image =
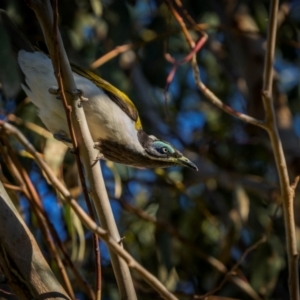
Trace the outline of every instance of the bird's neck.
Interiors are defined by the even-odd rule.
[[[143,129],[142,129],[137,132],[138,139],[140,143],[144,149],[148,147],[152,141],[151,140],[148,134],[147,135]]]

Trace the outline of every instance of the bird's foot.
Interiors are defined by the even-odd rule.
[[[77,89],[70,94],[75,95],[77,95],[80,99],[81,102],[85,102],[89,101],[89,99],[85,97],[84,96],[84,92],[82,90],[78,89]]]
[[[99,151],[101,143],[99,142],[95,142],[94,145],[94,149],[98,149]]]
[[[82,90],[78,89],[75,90],[71,92],[68,92],[69,94],[74,95],[79,97],[81,102],[85,102],[89,100],[89,99],[83,96],[84,94],[84,92]],[[60,90],[57,86],[53,86],[49,88],[48,91],[51,94],[57,96],[57,99],[60,99],[60,94],[59,96]]]
[[[102,142],[95,142],[94,145],[94,149],[97,149],[99,151],[97,157],[96,156],[96,161],[101,160],[99,159],[104,159],[105,161],[105,158],[103,154],[101,152],[101,147],[100,149],[101,143]]]
[[[124,237],[120,237],[120,240],[118,242],[119,245],[123,245],[122,244],[125,239],[125,235]]]
[[[66,144],[71,144],[72,146],[72,141],[68,135],[63,131],[60,131],[53,134],[53,135],[55,139],[62,142]]]
[[[56,96],[56,99],[60,100],[61,99],[60,96],[59,92],[60,94],[60,90],[57,86],[53,86],[49,88],[48,91],[49,93]]]
[[[98,160],[104,159],[103,153],[102,155],[100,152],[99,152],[96,157],[95,160],[95,162],[100,161]]]
[[[99,161],[102,159],[104,159],[104,156],[99,152],[95,159],[93,161],[92,166],[93,166]]]

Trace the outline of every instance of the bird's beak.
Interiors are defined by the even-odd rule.
[[[198,170],[197,166],[193,163],[187,158],[183,156],[177,159],[179,160],[177,161],[179,165],[183,165],[182,166],[190,168],[194,170],[198,171]]]

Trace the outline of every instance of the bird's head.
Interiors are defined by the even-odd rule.
[[[99,143],[97,147],[106,159],[119,163],[141,168],[163,168],[178,165],[190,168],[194,170],[199,170],[194,163],[193,163],[168,142],[159,139],[152,135],[148,136],[142,129],[138,133],[138,138],[140,146],[136,147],[129,143],[125,144],[110,140],[104,140]]]
[[[194,163],[193,163],[180,152],[172,145],[169,142],[165,141],[159,139],[154,136],[148,136],[148,141],[145,146],[145,152],[148,157],[153,161],[158,161],[156,162],[163,164],[161,165],[166,164],[166,166],[173,165],[179,165],[193,169],[198,171],[198,169]]]

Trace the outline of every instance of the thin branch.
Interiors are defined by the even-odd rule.
[[[250,253],[253,251],[263,243],[265,243],[267,240],[267,236],[265,235],[264,234],[261,238],[252,245],[246,249],[243,253],[240,258],[233,267],[229,270],[220,283],[216,288],[210,291],[204,295],[199,296],[197,295],[194,296],[194,299],[206,299],[206,297],[207,297],[214,294],[220,290],[228,280],[229,279],[237,274],[236,270],[249,254]]]
[[[272,0],[270,8],[270,18],[268,30],[267,48],[264,68],[263,85],[263,102],[266,114],[266,121],[264,122],[238,112],[227,106],[202,83],[200,77],[196,58],[195,54],[192,60],[192,65],[196,84],[206,97],[215,105],[227,113],[238,118],[243,121],[265,129],[269,134],[278,172],[283,203],[284,218],[286,234],[287,251],[289,268],[289,287],[291,299],[299,300],[298,265],[298,254],[296,244],[295,226],[293,204],[293,198],[289,181],[286,162],[277,128],[274,108],[272,98],[273,72],[273,67],[277,26],[277,16],[279,0]],[[182,19],[176,12],[174,16],[180,25],[188,43],[192,49],[194,45],[191,41],[190,36]],[[176,0],[178,4],[181,0]]]
[[[131,44],[127,44],[119,46],[118,46],[109,52],[102,56],[91,64],[90,67],[91,69],[95,69],[99,67],[120,54],[128,51],[132,49],[133,48],[133,44],[129,43]]]
[[[236,276],[227,276],[228,272],[232,274],[222,262],[214,257],[205,253],[199,249],[199,247],[185,237],[174,227],[170,224],[162,220],[158,220],[154,217],[148,214],[143,210],[130,204],[122,199],[114,199],[119,202],[122,207],[129,212],[133,213],[141,219],[145,221],[154,224],[158,228],[168,232],[171,236],[175,238],[195,253],[199,257],[209,264],[222,274],[226,274],[225,278],[230,280],[243,291],[247,294],[253,299],[259,300],[261,299],[259,296],[248,283],[243,281],[243,279]],[[236,265],[235,269],[238,267]]]
[[[42,254],[33,236],[10,199],[1,182],[0,183],[0,218],[1,222],[0,231],[0,263],[2,272],[4,272],[6,279],[16,296],[20,299],[34,299],[49,298],[70,299],[57,280]]]
[[[3,137],[2,140],[5,144],[5,148],[7,148],[7,155],[2,151],[4,147],[1,148],[2,155],[6,162],[9,167],[14,163],[15,168],[19,174],[15,178],[21,178],[22,182],[21,183],[24,187],[23,191],[37,217],[37,220],[42,233],[42,235],[53,258],[57,265],[60,274],[67,292],[72,299],[74,299],[75,295],[66,270],[62,261],[58,253],[50,234],[47,224],[47,217],[44,210],[42,203],[38,194],[34,186],[31,181],[27,172],[21,164],[17,158],[14,151],[10,145],[5,137]]]
[[[38,219],[38,221],[42,223],[41,226],[42,229],[47,226],[49,228],[52,238],[48,236],[48,233],[46,229],[43,230],[43,236],[46,242],[53,244],[53,239],[63,255],[64,261],[69,268],[72,272],[82,290],[87,294],[90,299],[94,299],[95,295],[93,291],[84,278],[83,278],[78,270],[73,263],[69,255],[67,250],[64,245],[61,241],[57,232],[52,223],[49,219],[31,182],[28,176],[16,157],[9,157],[15,152],[11,148],[7,155],[4,148],[0,146],[0,152],[7,167],[14,178],[19,185],[19,189],[25,196],[28,200]],[[59,271],[65,269],[61,265],[62,263],[60,259],[56,257],[57,254],[54,245],[48,245],[48,247],[59,267]],[[66,272],[62,271],[62,277],[66,283],[65,285],[69,287],[68,276],[66,279]],[[9,130],[5,130],[4,133],[9,134]],[[3,126],[3,122],[0,120],[0,126]],[[68,290],[72,291],[72,288],[68,288]],[[5,188],[8,185],[3,184]],[[44,222],[46,222],[46,226],[44,226]],[[69,294],[73,294],[73,292],[69,292]],[[13,158],[15,163],[13,163],[12,158]],[[39,152],[36,154],[40,156]],[[5,144],[9,145],[7,142]]]
[[[282,198],[282,203],[284,215],[284,220],[286,235],[286,243],[289,271],[289,286],[290,298],[294,300],[299,300],[299,294],[298,263],[298,256],[296,235],[294,215],[293,198],[293,193],[291,190],[289,177],[285,158],[277,126],[273,101],[272,97],[273,85],[273,70],[275,47],[277,28],[277,17],[279,1],[277,0],[272,0],[270,6],[270,15],[268,29],[267,47],[264,67],[263,84],[263,92],[262,97],[266,115],[266,129],[269,135],[274,153],[275,160],[278,173]]]
[[[66,91],[65,95],[67,99],[67,103],[72,106],[72,111],[71,116],[73,125],[75,130],[79,148],[74,148],[74,152],[79,151],[81,160],[84,166],[86,176],[89,182],[89,195],[93,198],[93,202],[102,226],[106,229],[116,242],[120,241],[120,236],[116,225],[110,204],[99,164],[94,164],[98,153],[94,148],[94,143],[91,137],[82,106],[80,97],[78,94],[68,59],[64,49],[62,40],[59,32],[57,32],[57,48],[54,43],[53,36],[53,13],[49,0],[45,1],[39,0],[27,0],[28,5],[33,9],[38,19],[43,31],[48,50],[52,59],[53,66],[56,74],[58,74],[57,63],[60,60],[61,78],[65,91],[61,90],[62,95]],[[110,252],[111,261],[118,286],[121,298],[135,300],[136,296],[130,272],[126,263],[117,255],[113,252]]]
[[[79,155],[78,146],[74,128],[72,122],[72,108],[68,104],[65,92],[63,81],[61,74],[61,58],[59,54],[58,31],[58,7],[57,0],[54,0],[53,19],[53,42],[55,47],[54,52],[57,55],[54,59],[54,63],[56,63],[56,76],[58,83],[61,97],[64,107],[73,145],[73,149],[75,149],[75,154],[78,172],[81,184],[84,197],[86,202],[90,217],[96,221],[95,216],[91,201],[89,195],[87,185],[85,179],[84,172],[80,157]],[[96,234],[93,232],[93,248],[96,261],[95,265],[96,281],[96,300],[101,300],[101,260],[100,255],[99,240]]]
[[[197,62],[196,56],[194,53],[191,61],[192,66],[195,80],[196,84],[199,89],[210,102],[225,112],[247,123],[249,123],[262,128],[266,129],[264,122],[256,119],[243,113],[236,111],[229,106],[222,102],[221,99],[216,96],[212,91],[207,88],[205,84],[201,81],[199,68]],[[166,0],[169,7],[174,17],[177,21],[180,26],[185,37],[191,49],[195,49],[195,44],[188,31],[185,22],[177,11],[172,5],[170,0]],[[207,34],[200,29],[196,27],[194,29],[199,29],[204,38],[207,38]],[[178,6],[180,1],[176,1]]]
[[[155,290],[165,299],[175,300],[177,298],[170,292],[166,288],[159,280],[144,268],[126,251],[125,251],[115,239],[109,235],[109,232],[99,227],[84,211],[66,188],[61,182],[53,173],[51,169],[41,157],[30,142],[26,138],[17,128],[10,124],[0,121],[0,126],[13,135],[14,135],[23,146],[34,158],[39,166],[46,175],[49,181],[61,194],[63,198],[69,203],[80,219],[85,224],[87,228],[98,234],[98,236],[106,242],[110,250],[119,255],[126,264],[131,268],[135,269],[138,274]]]

